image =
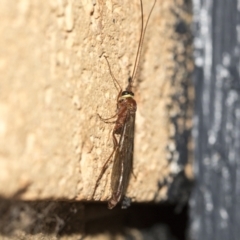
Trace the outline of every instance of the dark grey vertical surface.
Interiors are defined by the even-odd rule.
[[[194,55],[196,67],[194,78],[196,91],[195,122],[194,137],[196,146],[195,155],[195,163],[196,185],[190,202],[191,210],[190,235],[193,240],[240,240],[240,78],[239,74],[240,70],[240,1],[236,0],[193,0],[194,24],[194,39],[195,53]]]

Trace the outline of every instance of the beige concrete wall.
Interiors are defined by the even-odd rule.
[[[17,197],[24,200],[63,199],[92,200],[92,192],[102,166],[112,151],[111,124],[105,124],[97,117],[97,113],[104,117],[114,116],[116,108],[116,98],[118,93],[115,88],[103,55],[108,56],[112,71],[124,89],[133,67],[140,31],[140,16],[139,1],[117,0],[53,0],[49,1],[29,0],[2,0],[0,10],[0,72],[1,76],[0,85],[0,195],[5,198]],[[158,183],[168,177],[168,183],[172,181],[170,175],[177,174],[180,168],[177,163],[178,154],[176,150],[176,128],[170,118],[180,113],[185,116],[178,120],[180,132],[191,127],[191,112],[180,108],[173,99],[174,94],[182,94],[182,103],[192,99],[191,89],[184,92],[182,83],[189,84],[188,73],[192,70],[191,55],[191,46],[186,46],[186,39],[191,38],[184,34],[180,38],[175,28],[181,17],[188,25],[191,21],[191,15],[184,7],[184,1],[158,0],[147,29],[138,75],[133,85],[138,106],[136,121],[134,164],[134,173],[137,178],[131,177],[127,195],[135,201],[146,201],[166,199],[166,187],[159,190]],[[107,200],[110,195],[110,179],[111,167],[108,168],[95,195],[95,199]],[[153,2],[144,0],[145,20]],[[171,149],[171,157],[167,149]],[[186,164],[186,170],[191,165]],[[184,65],[178,64],[185,61]]]

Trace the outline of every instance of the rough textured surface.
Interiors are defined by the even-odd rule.
[[[195,56],[196,70],[195,74],[196,102],[195,124],[194,135],[196,143],[196,149],[195,153],[196,159],[195,165],[196,181],[196,187],[192,196],[191,203],[191,229],[192,239],[197,240],[211,240],[215,239],[222,240],[239,240],[240,232],[239,224],[240,220],[240,190],[239,186],[240,176],[239,145],[240,147],[240,100],[239,87],[240,71],[239,67],[240,61],[239,55],[240,51],[239,24],[239,1],[211,0],[194,0],[195,38]]]
[[[97,117],[97,112],[106,118],[115,114],[117,93],[103,55],[108,56],[112,71],[124,88],[133,68],[140,29],[140,18],[139,1],[53,1],[24,0],[18,1],[8,0],[2,2],[0,10],[1,53],[0,66],[2,79],[0,83],[0,194],[5,198],[15,197],[27,200],[44,199],[91,200],[93,188],[102,166],[112,151],[111,124],[106,124]],[[190,7],[182,1],[158,1],[150,20],[144,44],[138,76],[134,83],[135,94],[138,105],[136,124],[134,170],[136,178],[132,177],[127,195],[135,201],[147,201],[168,199],[167,190],[176,175],[183,172],[187,178],[192,178],[187,151],[189,132],[191,121],[190,102],[192,95],[189,77],[192,67],[190,58],[191,54],[190,37],[188,26],[191,21]],[[94,199],[107,200],[110,193],[110,166],[98,188]],[[145,21],[152,4],[149,0],[144,2]]]

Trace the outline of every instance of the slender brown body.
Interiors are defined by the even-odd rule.
[[[105,163],[97,180],[94,190],[93,195],[95,194],[97,187],[102,177],[108,166],[109,162],[113,159],[113,165],[111,179],[111,187],[112,193],[111,197],[108,202],[108,208],[111,209],[122,199],[127,189],[128,184],[131,172],[132,172],[133,159],[134,141],[134,133],[135,115],[137,108],[136,102],[133,98],[134,94],[130,91],[127,90],[125,91],[120,90],[118,97],[117,110],[117,114],[112,117],[117,117],[116,121],[114,121],[115,125],[112,134],[114,147],[112,152],[108,159]],[[105,123],[108,119],[103,119],[99,116]],[[130,90],[130,87],[126,88]]]
[[[126,192],[131,172],[132,172],[133,159],[134,141],[134,133],[135,115],[137,108],[136,102],[133,98],[133,92],[124,91],[122,94],[126,93],[126,95],[123,95],[119,98],[117,106],[118,107],[116,124],[113,130],[113,137],[115,154],[114,155],[114,160],[111,178],[111,183],[112,195],[108,202],[108,208],[111,209],[120,201]],[[116,135],[120,135],[119,141],[117,141]]]

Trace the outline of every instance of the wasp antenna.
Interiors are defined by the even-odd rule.
[[[138,47],[133,70],[131,79],[132,79],[130,83],[129,84],[129,88],[131,88],[132,82],[135,79],[136,75],[139,65],[139,61],[141,54],[142,47],[145,34],[149,20],[156,3],[156,0],[154,0],[154,2],[151,9],[149,14],[144,28],[143,27],[143,7],[142,0],[140,0],[141,14],[141,33],[140,35]]]

